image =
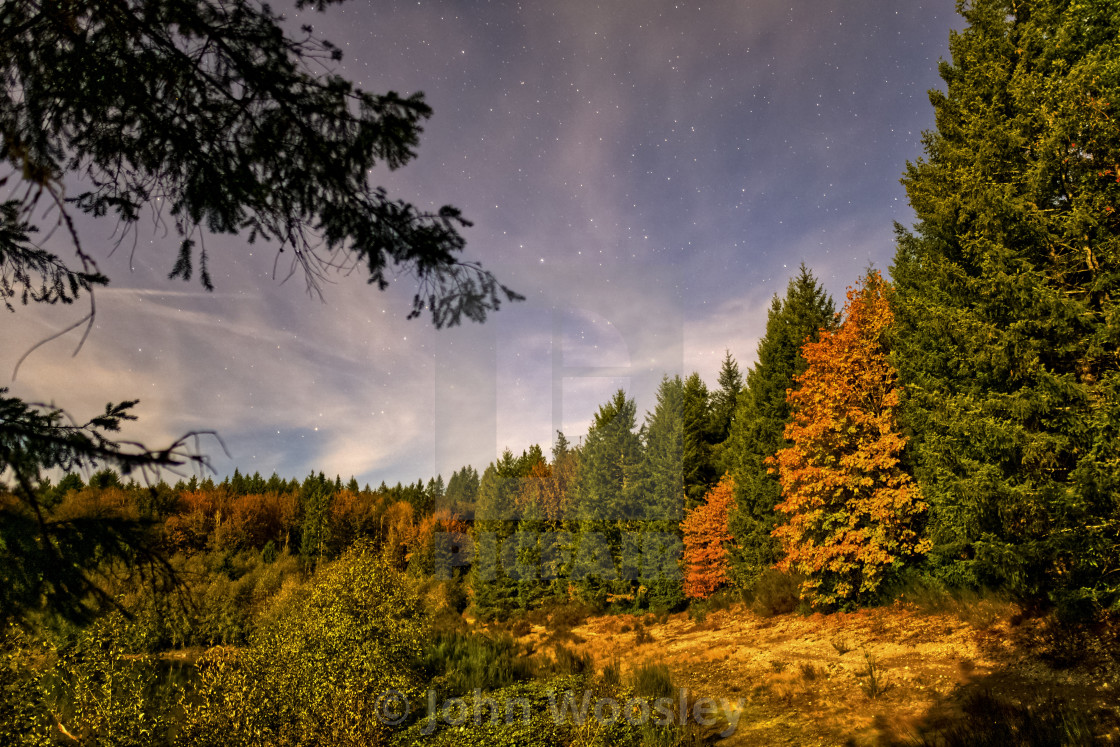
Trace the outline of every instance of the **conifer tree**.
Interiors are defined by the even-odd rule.
[[[1120,314],[1117,307],[1120,289],[1120,134],[1114,109],[1120,98],[1120,19],[1113,3],[1047,0],[976,0],[960,7],[968,26],[950,37],[951,62],[941,63],[947,90],[931,92],[937,129],[925,135],[925,158],[909,165],[903,181],[918,222],[912,231],[900,229],[893,274],[898,293],[895,360],[907,392],[903,413],[913,433],[914,472],[930,502],[934,565],[941,576],[955,584],[1003,586],[1028,599],[1092,608],[1115,603],[1120,587],[1120,442],[1116,438],[1120,412]]]
[[[534,597],[518,587],[525,568],[535,568],[535,545],[524,544],[530,532],[523,536],[518,531],[525,512],[517,501],[527,479],[536,466],[544,463],[543,452],[537,444],[517,457],[507,448],[500,459],[488,466],[480,482],[474,527],[475,562],[472,567],[471,579],[475,607],[480,615],[504,617],[524,600]],[[535,507],[530,517],[539,522],[539,512]]]
[[[744,382],[738,364],[728,350],[722,363],[718,379],[719,389],[711,394],[711,404],[712,428],[715,442],[723,442],[730,433],[730,426],[734,413],[738,397],[743,387]]]
[[[513,563],[504,562],[505,541],[515,533],[518,518],[515,498],[518,488],[518,461],[507,448],[499,460],[490,464],[484,471],[480,481],[474,528],[475,561],[472,567],[471,579],[475,606],[483,616],[506,614],[515,606],[517,580],[508,573]]]
[[[686,499],[686,482],[689,470],[688,393],[689,385],[678,376],[671,378],[665,376],[659,388],[654,411],[647,414],[644,430],[645,444],[641,475],[640,507],[645,520],[641,526],[641,548],[636,541],[629,549],[634,556],[650,550],[652,542],[661,542],[672,548],[679,546],[680,524]],[[636,562],[632,556],[626,566],[628,572],[637,575],[646,593],[642,602],[656,609],[672,609],[683,603],[683,591],[675,557],[660,563]],[[693,385],[693,392],[705,391]],[[688,378],[700,381],[696,374]]]
[[[730,469],[727,452],[728,442],[739,396],[743,389],[744,382],[738,363],[727,350],[718,377],[719,388],[710,394],[710,415],[709,438],[711,446],[710,459],[714,474],[722,475]]]
[[[645,443],[641,472],[642,490],[639,501],[645,520],[652,522],[668,522],[668,526],[678,524],[683,514],[686,441],[684,418],[685,385],[679,375],[672,378],[665,376],[658,390],[654,412],[647,413],[644,429]]]
[[[636,404],[620,389],[595,415],[582,450],[575,511],[579,532],[572,569],[572,580],[580,594],[587,600],[597,604],[604,603],[609,589],[630,584],[620,584],[619,567],[622,557],[624,531],[638,529],[641,513],[638,499],[639,477],[642,455],[642,446],[636,430]]]
[[[479,488],[480,477],[476,469],[469,465],[465,465],[461,470],[454,472],[448,482],[444,496],[444,500],[448,508],[457,515],[468,518],[473,517]]]
[[[710,396],[707,387],[697,372],[693,372],[683,382],[680,410],[680,417],[682,422],[683,452],[682,468],[686,505],[690,508],[698,504],[716,479],[711,459],[711,445],[712,441]]]
[[[806,368],[799,349],[806,340],[815,340],[820,330],[835,325],[835,308],[833,300],[803,263],[796,278],[789,280],[784,300],[775,295],[771,303],[765,334],[759,343],[757,362],[747,374],[746,384],[740,395],[726,450],[726,459],[734,480],[736,500],[730,520],[731,532],[735,540],[731,557],[734,582],[745,588],[750,587],[761,573],[777,561],[777,546],[771,535],[777,521],[774,509],[781,499],[781,488],[775,476],[768,474],[765,460],[787,445],[782,433],[791,415],[785,392],[794,385],[794,377]]]

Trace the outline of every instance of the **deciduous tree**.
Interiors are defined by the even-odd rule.
[[[928,541],[919,535],[926,506],[915,483],[899,462],[906,440],[895,423],[900,391],[883,342],[893,317],[887,297],[888,287],[877,272],[871,271],[858,287],[849,289],[844,321],[836,331],[822,331],[818,341],[805,343],[801,351],[807,366],[787,395],[793,416],[783,435],[791,444],[766,461],[778,474],[783,500],[776,508],[788,518],[773,531],[783,550],[778,569],[804,574],[803,592],[814,604],[825,605],[867,600],[878,588],[890,569],[928,550]]]
[[[706,494],[704,501],[688,513],[682,524],[684,551],[683,562],[685,567],[684,580],[684,592],[691,599],[703,599],[730,582],[727,546],[732,540],[728,524],[730,511],[734,503],[734,479],[726,473],[718,484]]]
[[[758,344],[758,361],[748,373],[745,387],[741,392],[725,451],[725,460],[735,481],[736,502],[731,519],[731,529],[735,542],[732,558],[732,573],[738,585],[749,589],[761,574],[777,560],[777,548],[771,534],[777,520],[774,508],[781,500],[781,490],[776,478],[768,473],[764,461],[787,445],[782,433],[791,415],[785,392],[794,385],[794,377],[806,369],[800,350],[806,339],[815,340],[820,329],[829,328],[836,322],[833,300],[803,263],[797,277],[790,280],[784,298],[774,297],[768,315],[765,334]]]

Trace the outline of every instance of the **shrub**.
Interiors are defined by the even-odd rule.
[[[554,648],[555,661],[552,667],[553,671],[558,674],[580,674],[590,671],[593,665],[589,656],[578,652],[558,643]]]
[[[388,730],[379,717],[379,697],[391,690],[417,701],[424,690],[417,666],[426,632],[426,618],[416,596],[405,579],[364,542],[360,542],[336,562],[320,570],[304,593],[285,595],[273,619],[253,636],[249,647],[242,651],[212,650],[200,662],[200,688],[194,701],[184,704],[183,743],[190,746],[267,744],[279,746],[314,743],[379,745],[385,740]]]
[[[1067,702],[1052,700],[1026,705],[1016,705],[989,692],[972,692],[962,701],[960,718],[920,727],[906,742],[921,747],[1001,747],[1005,745],[1089,745],[1106,743],[1094,734],[1092,717]]]
[[[550,629],[556,629],[565,627],[570,628],[582,625],[594,613],[594,609],[588,605],[576,601],[558,606],[549,614],[548,623]]]
[[[890,688],[889,684],[885,682],[881,665],[869,654],[865,654],[865,671],[856,674],[860,679],[860,685],[866,695],[870,698],[874,699],[879,697],[885,693]]]
[[[769,617],[792,612],[797,608],[800,600],[799,595],[800,579],[793,575],[770,569],[763,573],[755,583],[751,607],[753,611],[763,617]]]
[[[803,662],[799,666],[802,678],[805,682],[810,682],[814,681],[823,674],[823,671],[819,669],[812,664],[807,662]]]
[[[470,692],[476,689],[489,690],[500,688],[531,678],[533,673],[531,662],[519,645],[509,635],[496,637],[474,634],[455,633],[439,634],[425,652],[420,663],[437,690],[451,697]]]
[[[576,675],[521,683],[496,691],[470,694],[460,699],[439,703],[439,712],[434,719],[426,718],[397,735],[392,742],[393,747],[496,747],[652,747],[656,745],[675,747],[697,744],[693,729],[674,725],[632,724],[625,717],[612,720],[609,709],[602,720],[594,716],[594,705],[603,699],[611,699],[620,704],[629,703],[636,694],[625,686],[611,685],[584,675]]]
[[[0,635],[0,744],[11,745],[21,744],[30,747],[47,747],[53,743],[52,734],[54,727],[43,693],[42,675],[33,660],[42,656],[21,631],[14,627]]]
[[[631,674],[631,682],[635,691],[639,695],[655,698],[675,698],[677,694],[677,689],[673,682],[671,672],[665,663],[647,661],[635,669]]]
[[[169,742],[171,732],[173,705],[179,698],[178,689],[166,678],[162,676],[151,657],[130,655],[121,643],[120,634],[126,627],[123,615],[113,613],[95,622],[71,645],[59,650],[46,682],[53,709],[62,715],[62,723],[80,744],[113,745],[117,747],[145,747]]]
[[[605,686],[612,687],[621,684],[621,662],[616,658],[604,666],[601,675],[601,679]]]

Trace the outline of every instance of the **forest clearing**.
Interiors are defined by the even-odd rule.
[[[569,629],[541,623],[516,639],[530,652],[547,651],[549,641],[559,640],[592,659],[597,670],[620,662],[623,676],[651,661],[668,665],[675,683],[693,694],[744,702],[736,730],[719,745],[884,745],[933,744],[957,731],[955,744],[1000,743],[999,720],[1012,729],[1036,717],[1061,718],[1062,710],[1094,720],[1100,744],[1120,744],[1120,630],[1098,631],[1097,636],[1061,638],[1052,621],[1024,619],[1017,607],[999,599],[974,597],[962,601],[944,600],[926,607],[907,603],[849,613],[761,616],[740,602],[699,614],[645,615],[618,614],[592,617]],[[1006,731],[1001,738],[1012,745],[1014,732]]]

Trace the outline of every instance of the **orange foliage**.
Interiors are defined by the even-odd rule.
[[[408,553],[406,558],[410,563],[418,553],[430,556],[434,543],[435,535],[439,533],[453,533],[457,535],[465,535],[468,529],[466,524],[460,520],[447,508],[438,508],[433,514],[420,516],[414,528],[413,533],[408,544]]]
[[[819,341],[806,343],[801,352],[809,367],[786,394],[794,415],[784,434],[792,444],[767,460],[771,472],[778,472],[784,501],[775,508],[788,515],[788,522],[772,532],[781,541],[785,554],[777,568],[806,575],[802,593],[816,604],[830,605],[874,592],[895,560],[928,551],[929,541],[918,537],[915,527],[926,509],[917,486],[899,465],[899,455],[907,440],[898,430],[894,413],[899,401],[895,372],[880,341],[893,320],[885,281],[873,270],[858,287],[848,289],[845,320],[835,332],[821,331]]]
[[[63,501],[53,512],[53,519],[64,521],[95,518],[118,518],[136,521],[140,518],[135,500],[124,490],[116,487],[109,487],[100,489],[86,487],[81,490],[68,492]]]
[[[685,568],[684,591],[689,598],[698,599],[706,598],[723,585],[729,583],[728,570],[729,566],[725,544],[732,540],[728,525],[729,512],[734,502],[734,481],[730,474],[725,474],[717,486],[708,491],[702,502],[690,511],[682,523]]]
[[[289,492],[283,493],[269,492],[264,494],[249,494],[236,497],[232,503],[230,513],[230,522],[233,534],[248,547],[259,549],[271,540],[278,544],[282,543],[293,525],[298,504],[297,495]]]
[[[398,501],[387,508],[383,513],[384,536],[384,551],[387,559],[401,569],[419,560],[423,571],[430,572],[435,535],[439,533],[450,533],[462,538],[467,536],[468,526],[447,508],[439,508],[431,514],[416,514],[411,504],[405,501]]]
[[[380,496],[364,492],[353,492],[347,488],[335,494],[330,505],[331,544],[339,548],[344,548],[349,546],[361,536],[372,536],[379,531],[379,522],[386,500]]]
[[[414,522],[415,514],[413,506],[406,501],[398,501],[388,507],[382,516],[384,551],[388,560],[398,567],[403,568],[407,559],[409,548],[415,541],[417,527]]]
[[[177,512],[166,519],[164,525],[165,540],[172,551],[194,551],[205,547],[210,536],[230,514],[230,501],[225,489],[219,488],[211,490],[182,491],[179,496],[179,504]]]
[[[521,486],[514,499],[517,506],[523,512],[531,506],[538,507],[545,520],[552,522],[558,521],[563,515],[567,507],[569,486],[573,478],[572,471],[573,460],[569,459],[559,465],[549,465],[543,461],[535,463],[526,478],[521,482]]]

